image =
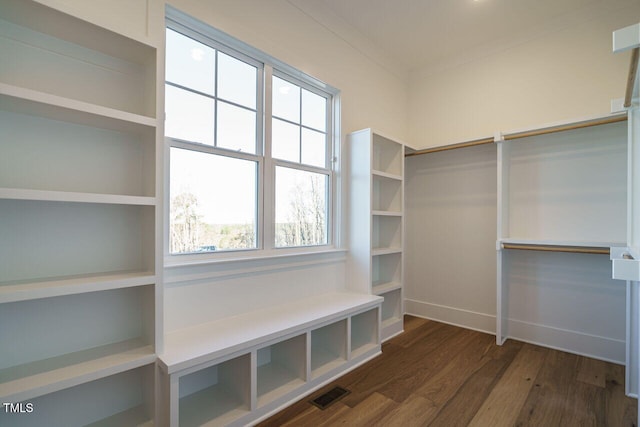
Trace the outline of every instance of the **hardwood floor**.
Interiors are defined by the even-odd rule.
[[[259,426],[423,426],[476,426],[480,427],[519,426],[591,426],[624,427],[637,425],[637,401],[624,395],[624,367],[617,365],[508,339],[503,346],[496,346],[494,336],[410,316],[405,316],[405,333],[384,344],[382,355],[264,421]],[[311,405],[309,401],[337,385],[352,392],[324,410]]]

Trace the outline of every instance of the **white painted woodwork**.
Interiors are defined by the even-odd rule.
[[[370,295],[347,293],[331,293],[290,303],[269,307],[205,324],[197,325],[170,333],[165,338],[165,353],[158,355],[163,374],[164,395],[168,395],[170,409],[165,422],[171,425],[244,425],[255,422],[278,410],[283,405],[299,398],[380,353],[381,347],[379,328],[382,298]]]
[[[26,425],[153,425],[156,410],[155,381],[156,346],[161,344],[157,318],[161,315],[162,292],[158,270],[159,221],[158,164],[156,93],[157,52],[154,46],[129,38],[32,1],[1,0],[0,5],[0,56],[12,59],[0,62],[0,203],[0,236],[0,340],[7,345],[0,346],[0,394],[3,402],[33,402],[36,411],[28,417],[0,413],[0,425]]]
[[[370,129],[365,129],[348,135],[350,200],[349,207],[349,225],[348,288],[360,292],[371,293],[384,296],[381,332],[384,341],[403,330],[403,308],[402,285],[403,281],[404,216],[404,144]]]

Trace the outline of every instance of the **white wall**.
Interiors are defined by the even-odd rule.
[[[449,60],[434,67],[414,72],[410,79],[409,124],[410,128],[408,140],[417,148],[445,145],[493,135],[497,131],[535,127],[543,124],[583,117],[609,114],[610,100],[624,97],[630,55],[612,55],[612,31],[637,22],[640,15],[640,1],[609,0],[580,13],[572,14],[547,25],[536,33],[503,41]]]
[[[477,147],[447,151],[407,158],[405,171],[406,185],[405,189],[406,235],[405,289],[406,311],[417,315],[488,332],[495,333],[496,293],[496,147],[492,144]]]

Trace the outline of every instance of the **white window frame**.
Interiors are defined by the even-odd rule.
[[[165,137],[165,198],[164,249],[165,265],[169,266],[293,255],[303,255],[341,250],[341,239],[339,215],[341,203],[340,154],[340,91],[232,37],[172,7],[167,4],[165,26],[213,48],[257,67],[258,71],[257,110],[257,137],[256,155],[177,139]],[[258,194],[256,248],[204,253],[173,254],[169,252],[169,221],[170,199],[168,193],[170,186],[169,178],[170,156],[169,152],[172,147],[185,149],[257,162]],[[327,136],[326,168],[271,158],[271,88],[274,75],[328,99],[326,131]],[[327,192],[327,243],[322,245],[291,247],[275,247],[275,172],[277,166],[328,175]],[[164,90],[165,81],[161,83]]]

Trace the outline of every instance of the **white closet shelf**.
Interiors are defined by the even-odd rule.
[[[373,210],[372,212],[372,216],[385,216],[398,217],[402,217],[403,213],[400,211],[391,211],[377,210]]]
[[[85,427],[100,427],[123,426],[151,427],[155,424],[150,420],[144,405],[140,405],[130,409],[116,414],[104,419],[88,425]]]
[[[403,284],[397,281],[391,281],[385,282],[373,282],[372,286],[374,294],[381,295],[397,289],[401,289]]]
[[[179,404],[180,408],[179,413],[179,425],[194,426],[202,424],[202,420],[207,420],[207,425],[226,425],[241,417],[250,413],[249,409],[238,399],[230,393],[227,387],[220,385],[214,385],[214,386],[181,398]],[[215,401],[215,405],[211,404]]]
[[[13,188],[0,188],[0,199],[23,200],[60,202],[88,203],[107,204],[135,205],[144,206],[155,206],[158,201],[155,197],[108,194],[58,191],[40,190]]]
[[[152,346],[144,343],[139,339],[129,340],[63,355],[0,370],[0,398],[5,402],[17,402],[29,400],[39,396],[64,389],[153,363],[157,359]]]
[[[376,170],[372,170],[371,173],[374,176],[380,177],[382,178],[394,180],[401,181],[403,180],[403,176],[399,175]]]
[[[123,35],[87,21],[78,18],[66,13],[36,2],[19,0],[11,0],[0,3],[0,15],[3,19],[62,40],[67,40],[89,49],[98,51],[111,56],[124,59],[136,63],[144,59],[157,49],[147,40]],[[79,34],[86,35],[86,37],[78,37]]]
[[[389,254],[402,253],[402,248],[396,248],[373,248],[371,253],[373,257],[374,256],[386,255]]]
[[[59,277],[36,280],[0,283],[0,303],[4,303],[82,293],[148,285],[156,284],[156,276],[150,271],[136,271],[134,272],[116,272],[109,274],[82,275],[67,277]]]
[[[85,102],[0,82],[0,109],[23,114],[33,115],[41,117],[95,127],[130,132],[147,132],[154,131],[158,121],[154,118]]]
[[[284,304],[202,324],[168,333],[164,341],[164,353],[159,355],[159,361],[162,368],[169,374],[232,354],[313,326],[320,323],[337,320],[358,310],[364,310],[375,307],[383,300],[379,297],[370,295],[336,292],[298,300]]]

